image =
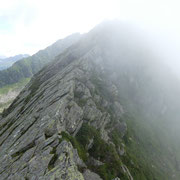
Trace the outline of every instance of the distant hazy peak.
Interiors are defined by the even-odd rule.
[[[18,61],[14,61],[12,64],[10,60],[10,65],[1,67],[2,63],[6,62],[8,61],[3,60],[2,62],[0,59],[0,70],[4,70],[0,72],[0,87],[10,84],[16,83],[25,78],[27,78],[31,77],[36,73],[48,63],[54,59],[57,56],[62,53],[65,49],[70,47],[73,44],[79,40],[81,36],[79,33],[75,33],[63,39],[61,39],[44,49],[39,51],[33,55],[28,57],[27,56],[26,54],[20,55],[15,56],[15,58],[19,58]]]
[[[8,57],[5,56],[3,55],[0,55],[0,59],[4,59]]]

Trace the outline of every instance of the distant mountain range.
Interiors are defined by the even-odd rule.
[[[6,58],[7,57],[1,56],[0,57],[0,70],[6,69],[13,65],[15,62],[21,59],[29,57],[29,55],[27,54],[21,54],[14,56]]]
[[[22,60],[17,60],[18,56],[17,58],[14,57],[16,60],[11,59],[7,58],[7,59],[0,60],[0,69],[5,69],[1,71],[0,72],[0,88],[6,85],[14,84],[15,83],[19,82],[24,79],[27,78],[31,77],[36,73],[46,64],[51,61],[58,55],[74,43],[80,38],[80,33],[76,33],[69,36],[64,39],[61,39],[56,42],[50,46],[43,50],[41,50],[35,54],[31,56],[27,57],[27,56],[22,58],[18,58]],[[5,62],[10,62],[6,64],[2,63]],[[12,66],[8,68],[7,67],[7,66]]]

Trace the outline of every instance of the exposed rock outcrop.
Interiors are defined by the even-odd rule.
[[[134,78],[140,74],[136,72],[131,73],[133,66],[123,54],[123,41],[124,36],[119,36],[120,27],[116,28],[116,26],[110,23],[110,25],[102,24],[84,36],[77,42],[54,59],[54,61],[37,73],[13,102],[7,110],[0,115],[0,163],[0,179],[16,179],[33,180],[37,179],[46,180],[52,179],[77,180],[99,180],[103,179],[108,180],[128,179],[129,180],[138,179],[139,177],[153,179],[164,179],[173,175],[173,179],[178,179],[178,173],[173,170],[174,162],[170,156],[166,156],[169,150],[161,156],[158,148],[160,144],[157,139],[152,141],[153,133],[148,129],[151,124],[145,125],[144,121],[139,121],[148,116],[141,116],[141,110],[136,102],[138,95],[134,96],[132,89],[139,93],[138,88],[141,84],[137,80],[136,84]],[[152,166],[152,160],[164,173],[157,171]],[[167,167],[161,167],[161,162],[171,162]],[[137,69],[141,69],[141,63],[139,63]],[[149,99],[148,97],[147,100],[142,101],[145,105]],[[157,156],[160,161],[156,161]],[[118,60],[122,62],[117,64]],[[132,48],[132,52],[136,51]],[[128,109],[131,113],[127,113]]]
[[[106,142],[110,142],[109,131],[105,128],[110,122],[113,115],[107,111],[110,106],[115,107],[115,116],[120,117],[123,112],[122,108],[119,102],[111,102],[103,96],[97,88],[97,82],[93,78],[94,74],[91,72],[97,73],[94,70],[94,62],[101,68],[99,61],[101,58],[101,50],[90,45],[87,52],[86,47],[81,48],[84,40],[62,55],[49,66],[45,68],[36,75],[15,100],[7,111],[3,113],[3,117],[0,128],[0,143],[2,151],[0,153],[0,159],[3,164],[0,168],[0,172],[2,179],[16,179],[20,178],[35,179],[53,179],[57,178],[66,179],[95,179],[101,179],[98,175],[90,171],[87,166],[78,155],[77,150],[73,149],[72,145],[63,140],[60,144],[60,139],[59,133],[66,132],[73,136],[77,134],[81,128],[82,124],[86,123],[99,130],[102,139]],[[105,163],[90,157],[92,166],[101,166]],[[91,138],[86,148],[88,152],[94,145],[94,138]],[[123,125],[118,125],[120,131],[121,129],[124,136],[126,130]],[[77,169],[80,168],[84,175]]]
[[[85,180],[103,180],[99,177],[100,176],[94,173],[89,170],[87,170],[83,173],[84,179]]]

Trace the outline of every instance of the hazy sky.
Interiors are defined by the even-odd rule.
[[[4,55],[9,56],[21,53],[27,53],[32,54],[36,52],[40,49],[42,49],[51,44],[57,40],[75,32],[79,32],[83,33],[86,32],[102,21],[108,19],[118,18],[124,21],[129,21],[133,22],[152,33],[154,33],[154,37],[159,37],[160,41],[166,41],[171,43],[178,48],[180,44],[178,39],[180,39],[180,0],[0,0],[0,55]]]

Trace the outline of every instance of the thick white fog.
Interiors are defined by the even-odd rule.
[[[75,32],[85,33],[101,22],[108,19],[119,19],[125,22],[134,24],[139,28],[143,29],[145,37],[151,41],[151,47],[155,49],[159,55],[163,57],[165,62],[170,65],[175,72],[179,74],[180,65],[179,61],[180,57],[179,49],[180,45],[180,24],[179,20],[180,14],[179,10],[180,2],[177,0],[107,0],[97,0],[99,1],[91,0],[79,0],[75,1],[71,0],[62,1],[56,0],[46,0],[48,1],[40,0],[8,0],[4,1],[2,0],[0,8],[0,55],[9,56],[25,53],[29,54],[33,54],[39,50],[44,48],[51,44],[57,40]]]

